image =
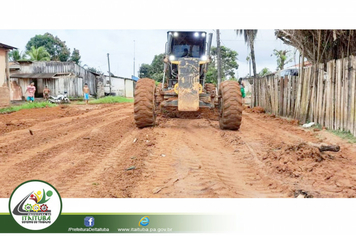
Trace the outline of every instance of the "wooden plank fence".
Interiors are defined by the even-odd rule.
[[[330,129],[348,131],[356,137],[356,56],[349,56],[351,57],[329,61],[326,65],[325,69],[323,64],[305,68],[299,76],[289,76],[282,78],[278,75],[270,75],[260,78],[254,80],[252,91],[252,106],[261,106],[268,112],[277,115],[297,119],[302,123],[313,122],[317,123]]]

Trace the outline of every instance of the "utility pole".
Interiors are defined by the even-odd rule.
[[[112,91],[112,87],[111,84],[112,86],[111,75],[110,66],[109,53],[107,53],[108,61],[108,66],[109,72],[108,70],[109,74],[109,78],[110,90],[110,97],[112,92],[111,89]]]
[[[133,76],[135,76],[135,39],[134,41],[134,52],[133,65]]]
[[[219,88],[221,81],[221,60],[220,43],[220,34],[219,29],[216,30],[217,36],[217,64],[218,80],[218,88]]]

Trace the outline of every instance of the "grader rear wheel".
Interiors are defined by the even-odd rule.
[[[135,90],[134,113],[134,117],[137,128],[143,128],[149,126],[154,126],[156,118],[155,109],[155,91],[156,89],[154,80],[148,78],[144,78],[137,81]]]
[[[240,87],[237,81],[225,81],[221,83],[219,90],[219,104],[220,112],[219,123],[221,129],[238,130],[241,124],[243,107],[242,106],[242,97]]]

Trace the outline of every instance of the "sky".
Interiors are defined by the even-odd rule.
[[[213,33],[213,46],[216,46],[216,33],[214,29],[220,29],[221,35],[221,44],[237,52],[239,68],[236,77],[246,76],[250,71],[246,61],[249,51],[242,37],[235,34],[234,29],[258,29],[255,46],[257,73],[265,67],[275,72],[277,66],[276,57],[271,55],[274,49],[285,49],[295,51],[292,47],[286,45],[274,36],[274,29],[285,28],[289,29],[332,28],[354,28],[354,13],[351,7],[338,10],[342,4],[329,8],[312,1],[300,0],[298,5],[293,5],[293,10],[287,7],[285,2],[280,0],[260,1],[251,0],[246,2],[222,0],[215,2],[183,0],[169,4],[164,0],[152,0],[148,1],[140,0],[125,1],[113,0],[103,0],[99,2],[62,0],[60,4],[52,4],[44,0],[18,0],[15,7],[10,1],[2,3],[2,9],[11,9],[0,14],[0,42],[19,48],[20,51],[25,50],[26,43],[37,34],[51,33],[66,42],[71,51],[75,48],[80,50],[81,64],[96,68],[106,73],[108,69],[108,62],[107,53],[110,53],[110,62],[111,72],[118,76],[129,77],[133,74],[137,75],[141,63],[150,64],[156,55],[164,52],[167,31],[176,30],[185,30],[192,31],[199,30]],[[286,66],[298,64],[298,55],[295,60]],[[316,7],[320,14],[315,12]]]
[[[152,29],[140,30],[136,29],[128,30],[110,29],[112,30],[90,30],[43,29],[37,30],[15,29],[9,30],[0,30],[0,42],[6,44],[16,47],[21,51],[25,51],[25,46],[30,39],[36,35],[42,35],[47,32],[59,37],[73,51],[74,48],[79,49],[81,57],[81,66],[87,65],[90,67],[94,67],[107,74],[108,68],[108,60],[107,53],[109,53],[111,72],[118,76],[129,77],[135,72],[136,77],[141,63],[151,64],[154,56],[164,52],[167,31],[176,29],[165,29],[156,30]],[[273,49],[287,49],[293,52],[293,48],[284,44],[274,36],[274,30],[259,29],[257,35],[255,45],[257,72],[266,67],[275,72],[277,64],[275,56],[271,56]],[[236,73],[238,77],[246,76],[249,72],[249,68],[246,59],[250,51],[244,41],[243,36],[237,36],[233,29],[220,29],[221,45],[230,48],[238,53],[238,60],[239,68]],[[213,34],[213,46],[216,46],[216,30],[210,29],[203,29],[201,30]],[[134,57],[135,59],[135,71],[134,68]]]

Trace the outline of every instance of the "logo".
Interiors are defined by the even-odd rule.
[[[149,216],[145,216],[141,218],[138,225],[141,226],[147,226],[149,223]]]
[[[84,220],[84,225],[87,227],[93,227],[94,225],[94,217],[85,217]]]
[[[32,180],[23,183],[16,188],[13,192],[10,198],[9,203],[9,209],[10,213],[16,222],[23,227],[27,229],[34,230],[41,230],[46,228],[53,224],[56,221],[60,214],[62,209],[62,203],[61,198],[57,190],[51,185],[43,181],[37,180]]]

